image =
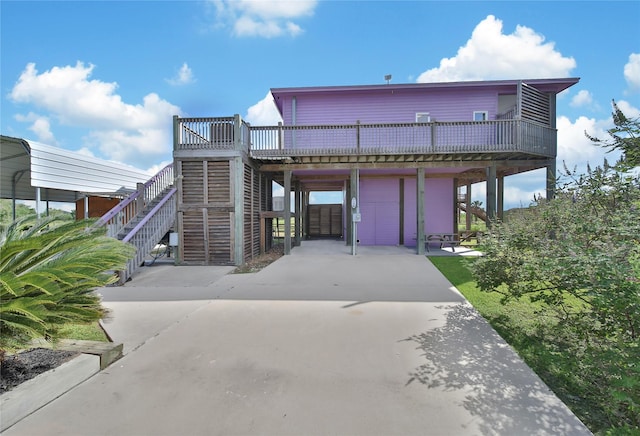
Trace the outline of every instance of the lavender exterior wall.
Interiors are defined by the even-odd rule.
[[[425,181],[425,233],[452,233],[456,230],[453,228],[454,212],[453,179],[437,178],[427,178]],[[405,178],[404,187],[405,210],[404,219],[404,245],[409,246],[416,246],[416,237],[417,233],[416,222],[416,178]]]
[[[404,235],[402,242],[400,238],[400,177],[391,177],[389,178],[361,178],[360,183],[360,209],[362,220],[358,227],[358,237],[361,245],[394,245],[403,244],[407,246],[416,246],[416,179],[411,177],[404,177],[404,217],[403,221]],[[428,178],[425,182],[425,233],[450,233],[454,231],[453,226],[454,211],[453,198],[453,180],[442,178]]]
[[[419,112],[429,112],[432,121],[473,121],[473,111],[488,111],[489,119],[495,119],[498,108],[499,89],[485,87],[481,88],[466,89],[403,90],[387,91],[373,90],[368,93],[361,92],[357,93],[352,92],[304,95],[296,96],[296,108],[295,125],[353,124],[359,121],[366,124],[373,123],[400,123],[415,122],[415,114]],[[282,105],[284,124],[293,124],[292,101],[291,96],[283,96]],[[517,93],[514,87],[512,94]]]

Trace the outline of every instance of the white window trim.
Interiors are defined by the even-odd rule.
[[[482,121],[487,121],[488,119],[488,111],[474,111],[472,120],[475,121],[479,121],[476,119],[476,115],[479,114],[483,114],[483,120],[479,120]]]
[[[418,123],[427,123],[431,122],[430,112],[418,112],[417,114],[416,112],[415,122]],[[424,117],[428,120],[424,121],[419,120]]]

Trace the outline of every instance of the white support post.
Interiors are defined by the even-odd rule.
[[[36,201],[35,206],[37,218],[38,219],[42,218],[41,217],[40,207],[41,199],[41,192],[40,187],[37,187],[36,190]]]

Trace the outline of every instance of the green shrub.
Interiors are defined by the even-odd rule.
[[[99,297],[92,290],[115,282],[117,278],[113,272],[124,268],[128,259],[134,254],[134,247],[105,236],[105,229],[92,227],[92,221],[72,221],[69,217],[57,216],[41,219],[31,216],[17,221],[4,230],[0,238],[0,349],[23,347],[33,338],[57,339],[59,326],[71,322],[83,323],[100,319],[104,313]]]

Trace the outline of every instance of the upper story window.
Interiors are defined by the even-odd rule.
[[[427,123],[431,122],[430,116],[429,112],[419,112],[421,113],[416,113],[416,123]]]
[[[473,114],[473,121],[487,121],[488,119],[488,111],[474,111]]]

